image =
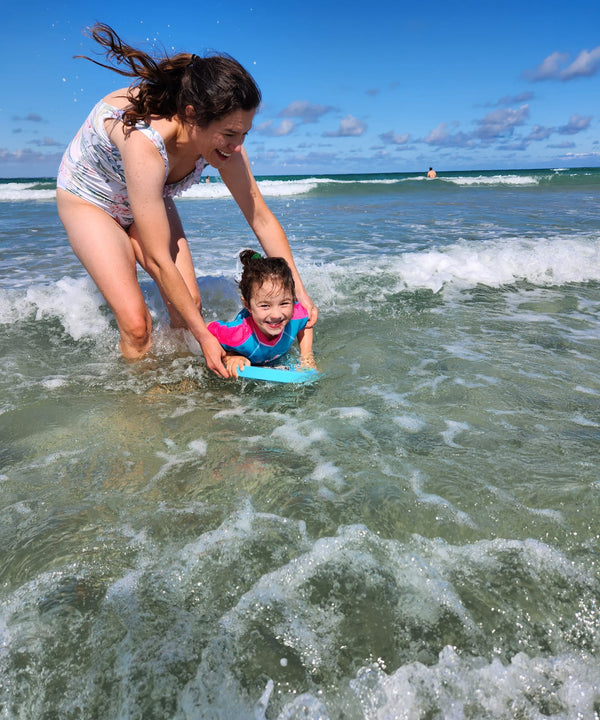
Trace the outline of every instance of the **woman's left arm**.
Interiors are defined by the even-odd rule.
[[[219,170],[224,183],[228,188],[260,243],[267,256],[272,257],[283,257],[289,264],[295,281],[297,298],[307,310],[309,314],[309,321],[306,327],[311,328],[317,320],[318,310],[307,293],[296,267],[286,234],[279,222],[268,207],[258,187],[252,172],[246,152],[242,147],[240,152],[233,153],[224,167]]]

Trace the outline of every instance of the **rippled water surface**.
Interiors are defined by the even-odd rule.
[[[208,374],[195,342],[168,328],[159,295],[148,278],[140,277],[156,323],[154,355],[132,366],[119,359],[115,322],[70,252],[52,202],[52,183],[0,190],[0,718],[154,718],[373,719],[394,718],[589,719],[600,718],[599,448],[600,444],[600,227],[598,171],[574,171],[563,179],[547,172],[457,175],[431,183],[404,177],[265,180],[270,205],[288,230],[302,275],[321,312],[314,345],[322,376],[314,385],[294,386],[220,380]],[[178,203],[192,246],[207,316],[228,319],[237,312],[236,252],[254,242],[230,199],[215,185]]]

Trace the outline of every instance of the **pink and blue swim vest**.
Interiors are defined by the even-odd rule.
[[[298,334],[306,325],[308,321],[308,313],[301,303],[296,302],[292,318],[278,337],[271,339],[264,335],[256,326],[249,313],[245,308],[241,310],[233,321],[225,323],[214,321],[208,324],[208,329],[219,341],[225,350],[239,354],[249,359],[251,364],[260,365],[268,363],[284,355],[291,347]]]

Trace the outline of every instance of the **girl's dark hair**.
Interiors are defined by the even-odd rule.
[[[233,58],[225,54],[217,54],[205,57],[182,53],[155,59],[146,53],[123,43],[114,30],[106,24],[98,23],[88,29],[87,34],[104,48],[107,60],[129,67],[125,69],[102,63],[83,55],[75,56],[80,57],[125,76],[138,79],[128,87],[127,97],[132,106],[123,113],[124,124],[131,127],[149,115],[168,117],[178,116],[182,120],[191,120],[186,115],[186,107],[190,105],[194,108],[196,125],[204,127],[236,110],[252,111],[261,103],[261,93],[252,76]]]
[[[295,284],[291,270],[286,260],[280,257],[262,257],[259,253],[247,248],[240,253],[239,258],[243,268],[242,274],[238,284],[242,297],[249,304],[254,286],[260,287],[268,280],[278,283],[295,298]]]

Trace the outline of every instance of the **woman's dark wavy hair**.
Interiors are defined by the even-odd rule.
[[[240,253],[239,258],[243,268],[242,274],[238,284],[242,298],[249,304],[254,287],[260,288],[265,282],[270,280],[276,283],[280,283],[284,290],[291,292],[293,298],[295,298],[295,284],[291,270],[286,260],[280,257],[262,257],[259,253],[247,248]]]
[[[236,110],[252,111],[260,105],[261,93],[252,76],[233,58],[225,54],[202,57],[186,53],[181,53],[157,59],[124,43],[109,25],[98,23],[88,29],[87,34],[104,48],[107,60],[130,68],[126,69],[102,63],[84,55],[76,55],[125,76],[137,79],[128,88],[127,97],[132,106],[123,113],[124,124],[131,127],[151,114],[166,117],[178,116],[182,120],[191,120],[186,115],[186,106],[194,107],[196,124],[203,128]]]

